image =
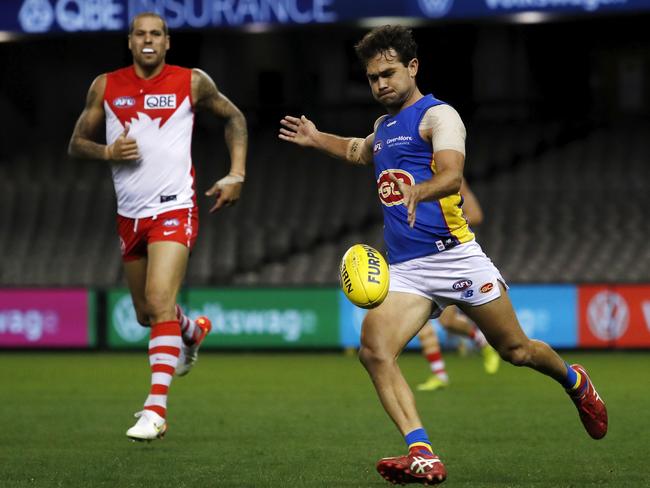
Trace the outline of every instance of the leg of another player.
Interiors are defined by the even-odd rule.
[[[583,425],[591,437],[598,439],[607,433],[607,413],[604,403],[593,386],[584,368],[579,365],[570,366],[547,344],[541,341],[529,339],[523,331],[516,316],[511,302],[502,283],[498,283],[502,293],[499,298],[483,305],[473,307],[465,305],[461,308],[481,329],[490,343],[494,346],[502,358],[516,366],[526,366],[536,370],[558,381],[567,391],[576,405]]]
[[[429,364],[431,374],[425,382],[417,385],[417,390],[422,391],[434,391],[446,387],[450,381],[445,366],[445,362],[441,351],[437,334],[433,324],[427,323],[418,334],[418,338],[421,344],[422,354],[426,359]]]
[[[495,374],[498,370],[500,361],[498,353],[489,345],[484,335],[478,327],[464,314],[459,311],[457,307],[452,305],[445,308],[439,318],[440,325],[448,331],[462,336],[469,337],[480,350],[483,357],[483,363],[485,371],[489,374]]]

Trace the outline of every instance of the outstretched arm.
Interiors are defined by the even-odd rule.
[[[75,126],[68,148],[68,154],[74,157],[112,161],[134,160],[138,159],[139,155],[137,144],[135,140],[128,137],[129,126],[127,124],[123,133],[110,145],[99,144],[94,140],[105,121],[105,114],[102,102],[106,85],[106,75],[101,75],[92,82],[86,98],[86,105]]]
[[[372,146],[374,139],[374,133],[364,139],[360,138],[348,138],[322,132],[317,129],[314,123],[303,115],[299,118],[287,115],[281,121],[279,138],[303,147],[311,147],[327,154],[332,157],[344,160],[352,164],[372,164]]]
[[[213,212],[223,207],[232,205],[239,199],[246,173],[246,160],[248,144],[248,139],[246,119],[240,110],[223,94],[219,91],[215,83],[206,73],[199,69],[192,69],[192,95],[195,109],[206,110],[226,121],[224,137],[230,156],[231,164],[229,174],[218,181],[206,192],[206,196],[216,196],[216,202],[209,212]]]

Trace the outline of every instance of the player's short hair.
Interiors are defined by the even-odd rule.
[[[410,60],[417,57],[417,45],[413,37],[411,29],[398,25],[385,25],[376,28],[367,33],[355,46],[356,53],[360,61],[365,65],[379,53],[384,53],[391,49],[394,49],[403,65],[407,66]]]
[[[169,35],[169,32],[166,20],[162,16],[155,12],[143,12],[134,16],[131,20],[129,27],[129,36],[133,33],[134,28],[134,24],[137,19],[144,17],[154,17],[160,19],[162,23],[164,35]]]

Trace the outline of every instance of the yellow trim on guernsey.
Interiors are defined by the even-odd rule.
[[[462,210],[459,206],[461,201],[461,197],[459,193],[445,197],[439,200],[440,205],[445,221],[450,232],[461,243],[467,242],[474,239],[474,234],[470,229],[466,219],[463,215]]]
[[[475,238],[474,234],[470,229],[468,223],[463,215],[462,210],[459,206],[461,199],[460,193],[456,193],[439,200],[444,219],[451,234],[456,237],[459,243],[469,242]],[[435,176],[437,170],[435,160],[432,158],[430,167]]]

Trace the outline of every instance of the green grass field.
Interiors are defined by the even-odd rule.
[[[44,487],[357,487],[390,486],[373,470],[377,458],[404,453],[403,440],[381,408],[365,372],[355,357],[338,354],[233,354],[203,353],[193,373],[172,383],[168,417],[170,427],[166,439],[148,444],[129,442],[124,434],[134,421],[130,414],[140,409],[148,388],[148,367],[145,353],[109,354],[1,354],[0,359],[0,487]],[[460,358],[452,354],[446,356],[452,384],[443,392],[416,393],[419,409],[436,450],[447,466],[449,477],[444,487],[650,487],[649,389],[650,353],[566,353],[566,360],[583,362],[588,368],[609,408],[610,432],[604,440],[592,441],[583,430],[573,405],[554,382],[531,371],[504,365],[494,378],[483,374],[479,357]],[[411,385],[426,378],[426,365],[419,355],[407,354],[399,361]]]

